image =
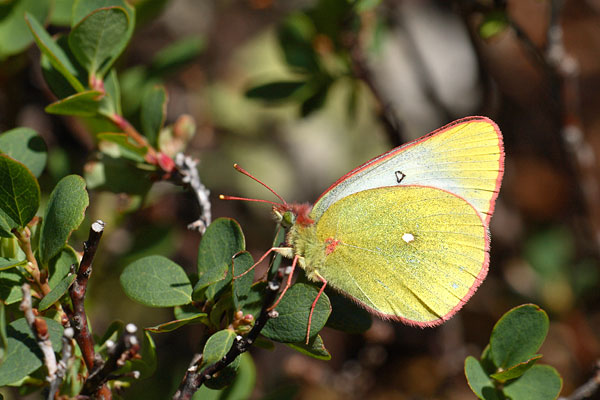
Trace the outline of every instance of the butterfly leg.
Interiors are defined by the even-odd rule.
[[[268,312],[274,309],[279,303],[291,285],[291,281],[293,277],[293,274],[299,258],[300,257],[296,255],[293,259],[291,269],[288,275],[288,278],[285,286],[279,297],[272,306],[268,308]]]
[[[305,344],[307,344],[308,346],[310,335],[310,331],[312,320],[313,313],[317,303],[320,297],[324,291],[327,285],[327,280],[317,273],[316,272],[316,277],[323,282],[323,284],[316,297],[311,307],[309,317]]]
[[[238,275],[237,276],[233,275],[234,280],[239,278],[243,276],[251,271],[265,259],[271,252],[276,251],[279,249],[277,248],[272,248],[262,255],[260,259],[247,270],[244,272]],[[243,252],[237,252],[232,258],[232,271],[234,271],[234,265],[235,259],[238,255],[242,253]]]

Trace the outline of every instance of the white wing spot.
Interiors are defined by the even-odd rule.
[[[404,233],[402,236],[402,240],[403,240],[407,243],[409,243],[413,241],[415,239],[413,235],[409,233]]]
[[[456,283],[452,283],[452,288],[454,289],[458,289],[459,287],[460,286]]]

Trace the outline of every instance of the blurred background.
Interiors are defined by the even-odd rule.
[[[167,123],[196,121],[196,133],[185,152],[199,159],[202,182],[212,191],[212,217],[233,217],[241,223],[248,248],[256,259],[271,246],[275,226],[268,205],[219,201],[219,193],[273,200],[269,192],[231,167],[236,161],[291,202],[312,202],[339,177],[368,159],[463,116],[484,115],[494,119],[503,132],[506,154],[505,176],[491,227],[491,259],[489,276],[462,311],[440,328],[418,329],[376,319],[365,334],[351,335],[328,329],[321,333],[332,358],[329,362],[310,359],[280,344],[273,350],[251,349],[257,367],[254,398],[345,399],[472,399],[462,368],[466,355],[479,356],[497,319],[512,307],[530,302],[540,305],[550,316],[550,331],[540,353],[563,376],[563,397],[588,380],[600,355],[600,195],[598,159],[600,143],[600,0],[441,1],[425,0],[362,1],[364,10],[350,19],[344,14],[347,0],[138,0],[138,26],[132,42],[118,63],[124,106],[134,108],[140,94],[126,89],[149,77],[142,69],[155,64],[160,51],[179,41],[191,49],[183,65],[163,77],[169,95]],[[171,311],[140,306],[125,296],[117,279],[126,264],[144,255],[159,254],[172,258],[191,273],[195,270],[199,233],[185,230],[197,212],[192,197],[168,184],[156,184],[144,199],[93,189],[86,222],[75,238],[84,241],[91,221],[100,218],[108,224],[97,258],[87,303],[95,332],[103,332],[115,318],[144,327],[172,320]],[[0,131],[26,125],[37,130],[49,145],[50,163],[41,183],[48,191],[66,172],[82,173],[97,149],[93,135],[80,120],[47,115],[43,108],[53,100],[40,75],[38,50],[33,46],[20,55],[5,58],[0,65]],[[134,384],[124,398],[165,399],[175,391],[198,344],[199,331],[192,325],[172,332],[154,335],[158,350],[158,370],[154,379]]]

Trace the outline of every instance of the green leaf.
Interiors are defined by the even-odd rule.
[[[175,319],[180,320],[185,319],[196,316],[196,315],[200,313],[199,308],[190,303],[185,305],[179,306],[174,307],[173,312]]]
[[[243,234],[239,225],[235,220],[227,218],[218,218],[211,223],[207,229],[200,243],[198,253],[198,280],[194,288],[194,299],[198,299],[204,296],[205,289],[212,284],[221,281],[220,288],[214,288],[211,295],[217,292],[230,282],[231,278],[231,273],[232,257],[236,254],[245,249],[245,243]]]
[[[43,27],[33,15],[26,13],[25,18],[28,25],[34,36],[36,42],[42,53],[48,57],[49,61],[52,65],[71,85],[76,91],[81,92],[85,90],[83,85],[77,77],[78,73],[77,69],[71,61],[68,56],[58,44],[54,41]]]
[[[41,227],[40,234],[39,257],[43,266],[48,265],[49,260],[59,253],[64,247],[72,231],[79,227],[83,220],[85,211],[89,203],[88,193],[85,188],[85,182],[82,177],[75,175],[69,175],[60,180],[52,192],[49,199]]]
[[[165,48],[161,50],[155,55],[149,70],[148,74],[154,77],[163,78],[167,75],[176,71],[183,66],[191,62],[198,57],[205,47],[205,41],[196,36],[180,39],[176,42],[169,45]]]
[[[330,83],[324,83],[318,88],[314,94],[309,97],[302,103],[301,108],[301,113],[302,117],[307,117],[312,113],[319,110],[324,106],[328,93],[330,87]]]
[[[192,400],[227,400],[246,399],[250,398],[255,387],[256,375],[256,368],[250,354],[246,352],[241,354],[238,358],[240,360],[236,378],[230,386],[220,390],[214,390],[202,385],[199,390],[193,395]]]
[[[253,274],[249,272],[242,276],[241,275],[247,271],[255,264],[251,254],[245,251],[236,256],[233,261],[234,269],[234,277],[239,277],[235,279],[234,278],[232,283],[233,291],[233,303],[236,310],[242,310],[244,306],[249,299],[250,290],[253,283]]]
[[[41,311],[45,310],[59,300],[67,291],[76,279],[76,274],[72,274],[67,276],[57,284],[55,288],[50,291],[39,303],[38,308]]]
[[[39,207],[40,199],[40,189],[37,181],[35,177],[25,165],[5,155],[0,154],[0,186],[2,189],[0,192],[0,209],[9,228],[24,227],[35,215]]]
[[[267,323],[261,332],[266,337],[275,341],[286,343],[293,343],[304,342],[306,339],[309,316],[312,304],[317,297],[319,289],[312,285],[301,283],[297,283],[288,290],[276,308],[279,315],[277,318],[271,318]],[[309,338],[313,338],[324,326],[328,318],[331,311],[330,301],[324,292],[320,297],[313,311]]]
[[[2,271],[10,269],[19,266],[27,264],[27,260],[26,259],[22,260],[4,257],[0,257],[0,271]]]
[[[209,322],[213,327],[217,327],[221,326],[224,317],[228,317],[229,321],[231,319],[233,308],[233,302],[232,297],[228,291],[227,295],[220,296],[216,298],[216,302],[211,309],[209,317]]]
[[[327,321],[326,326],[349,333],[360,333],[364,332],[370,328],[372,323],[371,314],[343,295],[333,290],[326,290],[327,295],[331,303],[332,311],[330,316]]]
[[[145,328],[145,330],[149,331],[153,333],[160,333],[169,332],[189,324],[206,323],[207,321],[207,313],[198,313],[196,315],[182,319],[171,321],[154,326]]]
[[[509,21],[505,12],[503,11],[493,11],[486,14],[483,21],[479,26],[479,33],[480,37],[485,40],[489,39],[503,32],[509,25]]]
[[[222,359],[232,347],[236,334],[233,330],[225,329],[217,332],[210,336],[204,347],[202,363],[201,364],[201,368],[207,367]]]
[[[138,260],[128,265],[121,275],[120,280],[122,286],[127,296],[136,301],[142,304],[153,307],[169,307],[186,304],[191,302],[191,297],[192,289],[190,281],[182,267],[167,258],[160,256],[150,256]]]
[[[332,355],[328,352],[320,335],[316,335],[307,346],[304,342],[298,343],[288,343],[287,345],[293,349],[301,353],[314,358],[322,360],[330,360]]]
[[[69,35],[69,45],[77,60],[84,66],[91,76],[103,76],[123,50],[129,39],[127,35],[131,21],[126,10],[121,7],[108,7],[98,9],[89,14],[73,27]]]
[[[257,319],[262,308],[264,302],[263,298],[264,296],[267,283],[264,281],[259,281],[252,285],[249,291],[244,299],[239,298],[241,309],[244,315],[251,314]]]
[[[493,360],[491,358],[491,352],[489,343],[488,343],[482,352],[480,359],[480,362],[482,366],[488,375],[495,373],[498,369],[494,364]]]
[[[31,14],[38,20],[43,21],[47,19],[51,5],[49,1],[29,0],[12,0],[14,1],[5,1],[0,4],[0,60],[4,59],[8,56],[19,53],[25,50],[33,40],[31,33],[23,17],[26,12]]]
[[[502,316],[498,321],[494,327],[490,337],[490,345],[491,357],[495,364],[498,368],[507,369],[513,366],[531,359],[539,349],[545,338],[548,330],[549,324],[548,317],[544,311],[536,305],[532,304],[526,304],[514,308]]]
[[[141,105],[141,122],[142,132],[146,137],[151,146],[156,146],[157,144],[158,135],[164,124],[166,116],[167,93],[163,85],[156,85],[144,93]]]
[[[234,331],[227,329],[216,332],[208,339],[205,345],[203,353],[203,360],[201,366],[203,368],[210,366],[223,358],[231,348],[236,335]],[[240,363],[240,359],[238,356],[233,362],[220,371],[210,379],[204,382],[209,389],[221,389],[230,384],[236,378],[236,372]]]
[[[103,190],[109,191],[115,193],[125,193],[137,195],[143,195],[147,193],[152,184],[149,178],[149,172],[140,169],[127,160],[122,157],[117,158],[106,155],[102,155],[101,161],[92,161],[87,164],[84,173],[85,178],[88,183],[90,189]]]
[[[9,324],[7,331],[7,350],[5,356],[4,361],[0,366],[0,386],[17,382],[36,370],[42,365],[43,356],[31,331],[24,318],[21,318]],[[52,345],[55,352],[60,351],[63,328],[61,324],[49,318],[42,317],[47,324]]]
[[[316,33],[315,27],[313,21],[306,14],[298,13],[288,18],[280,27],[277,32],[279,43],[282,49],[285,60],[292,67],[298,69],[303,72],[317,72],[320,68],[317,54],[314,49],[312,44],[312,40]]]
[[[63,74],[53,66],[50,59],[46,54],[42,52],[42,56],[40,62],[44,79],[50,89],[58,99],[62,99],[77,93],[73,86]],[[58,34],[55,39],[56,45],[61,49],[68,61],[73,67],[76,72],[76,78],[78,82],[86,82],[87,73],[77,61],[71,51],[68,44],[68,37],[64,34]],[[81,91],[86,90],[82,87]]]
[[[245,95],[249,98],[273,102],[278,102],[289,99],[291,97],[296,97],[295,95],[299,93],[306,86],[307,82],[303,80],[304,81],[284,81],[272,82],[252,87],[246,91]]]
[[[47,158],[47,150],[46,145],[42,138],[38,135],[36,131],[30,128],[20,127],[5,132],[0,135],[0,152],[5,154],[22,163],[33,173],[35,177],[39,177],[45,167]]]
[[[505,385],[503,390],[504,394],[512,399],[535,400],[551,400],[557,398],[562,388],[562,380],[559,374],[553,367],[546,365],[534,365],[519,378]]]
[[[55,288],[67,275],[71,270],[71,265],[79,266],[79,258],[72,246],[66,245],[58,254],[51,259],[48,265],[49,276],[48,283],[51,288]]]
[[[140,147],[129,138],[129,136],[123,133],[101,133],[97,135],[99,140],[102,140],[116,144],[119,148],[121,155],[126,158],[132,160],[136,162],[144,162],[144,157],[147,153],[148,147]]]
[[[21,273],[14,269],[6,271],[0,271],[0,299],[3,299],[4,304],[9,305],[21,301],[22,297],[21,285],[26,282],[25,278]]]
[[[494,385],[494,383],[487,374],[483,367],[477,359],[469,355],[465,360],[464,371],[469,386],[479,399],[490,400],[503,400],[504,398],[501,393],[498,392]]]
[[[536,355],[529,360],[518,364],[505,370],[490,375],[490,377],[499,382],[503,383],[509,380],[517,378],[524,374],[527,370],[533,366],[543,355]]]
[[[50,114],[67,115],[86,117],[92,117],[97,115],[100,107],[100,102],[102,93],[94,90],[89,90],[83,92],[77,93],[46,106],[45,111]]]

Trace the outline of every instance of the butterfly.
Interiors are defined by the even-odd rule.
[[[487,117],[475,116],[457,120],[418,139],[382,154],[354,169],[339,179],[320,196],[312,207],[306,204],[288,204],[276,192],[237,165],[238,170],[265,186],[280,199],[281,203],[227,196],[220,196],[224,199],[261,201],[273,204],[273,211],[280,221],[289,220],[290,226],[285,246],[271,249],[258,262],[272,251],[292,259],[292,268],[300,265],[310,280],[321,284],[319,297],[327,285],[342,293],[370,312],[384,319],[397,320],[409,325],[425,327],[438,325],[448,320],[471,298],[488,273],[490,240],[489,225],[504,173],[504,152],[502,135],[497,125]],[[280,299],[290,285],[291,275]],[[307,327],[309,333],[312,308]]]

